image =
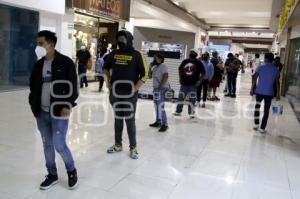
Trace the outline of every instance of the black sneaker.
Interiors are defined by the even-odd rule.
[[[53,186],[58,183],[58,176],[56,175],[49,175],[51,174],[47,175],[45,180],[40,184],[40,189],[43,190],[47,190],[51,188]]]
[[[78,180],[76,168],[74,171],[70,172],[68,172],[68,181],[69,189],[72,190],[76,188],[77,188],[78,184]]]
[[[158,128],[162,126],[160,122],[155,122],[155,123],[148,125],[151,127],[153,127]]]
[[[231,97],[232,98],[236,98],[236,94],[231,94],[230,98]]]
[[[229,93],[223,96],[227,97],[231,97],[231,94]]]
[[[167,131],[169,127],[166,125],[162,125],[159,130],[159,132],[163,132]]]

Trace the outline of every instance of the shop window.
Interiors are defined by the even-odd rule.
[[[39,14],[36,12],[23,9],[0,5],[0,47],[2,51],[0,54],[0,90],[14,88],[14,86],[27,86],[29,82],[29,77],[33,66],[36,60],[35,52],[34,51],[36,44],[36,35],[38,31],[39,18]]]

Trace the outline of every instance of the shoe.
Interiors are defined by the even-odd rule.
[[[220,97],[219,99],[216,95],[214,98],[215,99],[213,100],[220,101]]]
[[[195,115],[193,114],[191,114],[189,115],[190,119],[194,119],[195,117]]]
[[[50,175],[47,175],[45,180],[40,184],[40,189],[43,190],[47,190],[51,188],[53,186],[58,183],[58,177],[57,175],[53,175],[49,174]]]
[[[76,189],[78,186],[78,181],[77,170],[75,169],[74,171],[70,172],[68,172],[68,181],[69,189],[72,190]]]
[[[259,125],[254,125],[253,130],[258,131],[259,127]]]
[[[134,147],[130,149],[130,157],[133,159],[138,159],[139,157],[139,155],[136,147]]]
[[[258,130],[260,134],[261,133],[263,135],[264,135],[268,132],[264,129],[259,128]]]
[[[226,93],[229,91],[226,89],[225,88],[223,92]]]
[[[172,114],[175,116],[181,116],[181,113],[178,113],[176,112]]]
[[[148,125],[151,127],[158,128],[162,126],[160,122],[155,122],[155,123]]]
[[[123,150],[122,146],[118,145],[113,145],[113,146],[108,148],[107,151],[107,153],[111,154],[114,153],[121,152]]]
[[[206,106],[204,102],[202,105],[202,108],[205,108]]]
[[[231,94],[229,93],[223,96],[227,97],[231,97]]]
[[[163,132],[167,131],[169,127],[166,125],[162,125],[160,129],[159,128],[159,132]]]
[[[231,97],[232,98],[236,98],[236,94],[231,94],[230,98]]]

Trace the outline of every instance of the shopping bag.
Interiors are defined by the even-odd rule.
[[[272,105],[272,113],[275,115],[282,115],[283,113],[283,105],[279,103],[276,103]]]

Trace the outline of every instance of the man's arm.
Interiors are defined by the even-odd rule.
[[[169,73],[164,73],[163,76],[162,81],[160,83],[159,87],[161,90],[166,83],[167,83],[169,75],[167,74]]]
[[[280,93],[281,89],[280,91],[280,74],[276,79],[276,81],[277,93],[276,100],[278,100],[279,102],[281,94]]]
[[[256,72],[252,77],[252,84],[250,94],[252,97],[254,95],[257,82],[257,81],[259,74]]]
[[[78,92],[78,77],[76,72],[76,68],[74,62],[70,59],[68,57],[68,65],[69,71],[67,75],[67,80],[71,83],[71,87],[69,91],[70,92],[72,92],[70,97],[67,99],[69,103],[73,106],[77,105],[76,104],[75,101],[76,101],[79,95]],[[61,111],[61,115],[62,117],[66,117],[70,116],[71,112],[70,107],[63,107]]]
[[[111,85],[110,80],[111,82],[111,76],[110,71],[112,68],[112,61],[113,57],[112,56],[114,55],[110,54],[108,56],[107,54],[107,59],[105,60],[103,68],[104,69],[103,73],[104,72],[106,85],[109,90],[111,89]]]

